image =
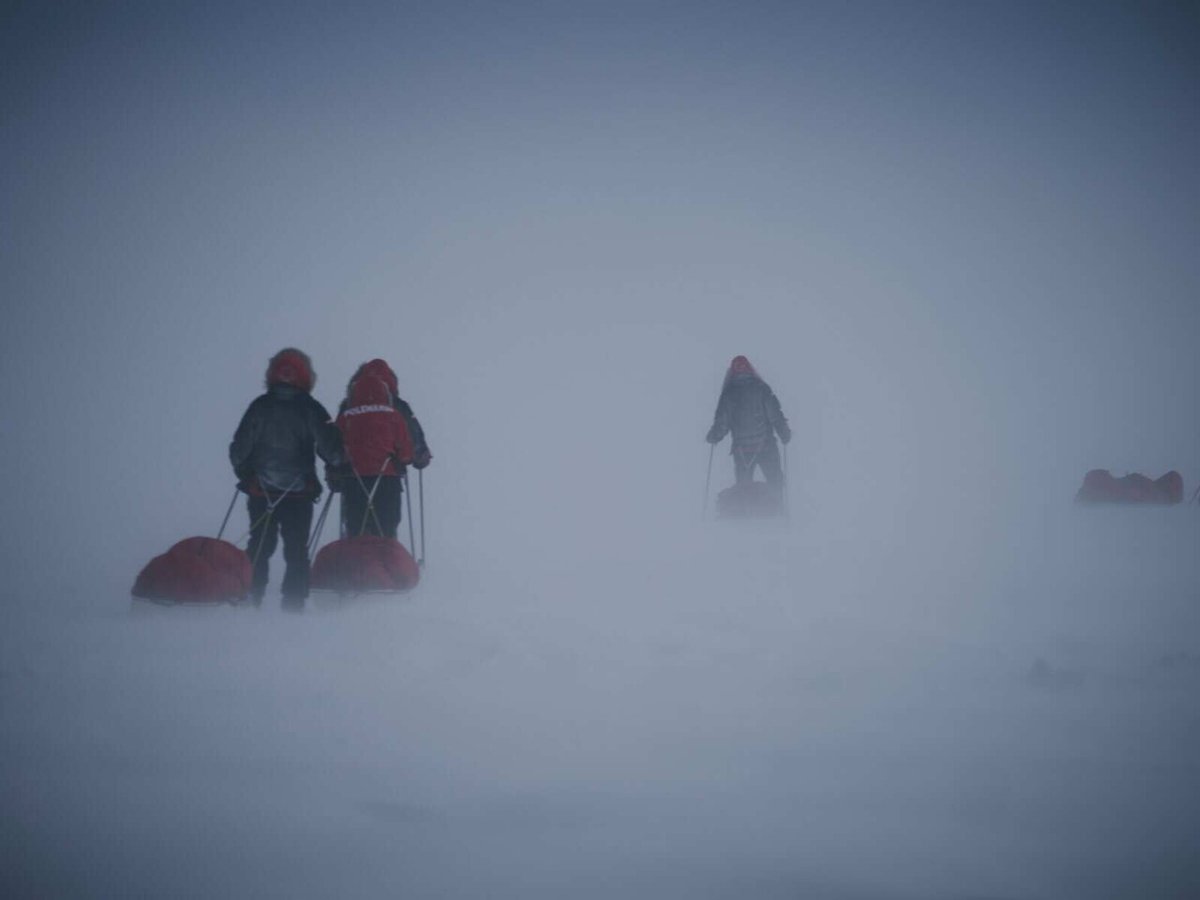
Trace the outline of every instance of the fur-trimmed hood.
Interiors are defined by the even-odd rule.
[[[289,385],[310,394],[316,382],[316,374],[310,357],[301,350],[289,347],[278,352],[270,359],[266,373],[265,380],[268,390],[271,386],[282,384]]]

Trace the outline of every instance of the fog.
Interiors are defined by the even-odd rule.
[[[10,896],[796,897],[842,900],[1186,897],[1200,894],[1195,835],[1200,824],[1200,514],[1196,507],[1077,509],[1071,501],[1087,469],[1183,474],[1186,500],[1199,480],[1200,20],[1189,4],[453,4],[9,4],[0,15],[0,290],[4,305],[0,453],[5,487],[0,684],[0,884]],[[264,608],[158,609],[130,603],[137,570],[183,536],[216,533],[234,488],[226,447],[274,352],[292,344],[314,357],[317,399],[333,411],[360,362],[385,357],[428,434],[435,462],[424,474],[429,562],[415,592],[343,603],[315,596],[301,617],[279,611],[277,555]],[[716,522],[711,500],[733,477],[727,441],[716,449],[705,518],[706,434],[729,358],[745,353],[777,393],[791,424],[788,521]],[[239,502],[227,538],[248,528]]]

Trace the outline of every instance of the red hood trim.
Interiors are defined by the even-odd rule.
[[[268,387],[279,384],[287,384],[310,393],[315,385],[316,374],[309,356],[296,348],[285,348],[273,356],[269,362],[265,379]]]

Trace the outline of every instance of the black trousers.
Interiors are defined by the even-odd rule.
[[[344,532],[348,536],[356,536],[362,533],[385,536],[396,539],[401,518],[402,480],[399,476],[378,476],[362,477],[362,486],[352,477],[344,482],[341,506]],[[367,495],[375,488],[370,511],[368,511]]]
[[[784,481],[778,445],[773,436],[769,436],[760,443],[750,444],[734,444],[733,450],[736,484],[742,484],[752,481],[755,467],[760,467],[768,484],[782,491]]]
[[[247,552],[253,564],[252,592],[255,599],[261,599],[269,578],[269,561],[282,535],[286,569],[282,584],[282,594],[285,601],[302,602],[309,594],[309,563],[307,547],[313,514],[313,498],[309,495],[288,495],[278,503],[268,516],[268,497],[252,496],[248,497],[248,508],[252,529]]]

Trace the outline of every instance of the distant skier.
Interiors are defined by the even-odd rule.
[[[393,405],[391,393],[383,380],[364,373],[352,382],[349,401],[338,417],[337,424],[342,433],[350,470],[341,480],[343,520],[350,536],[366,533],[396,538],[401,515],[401,474],[405,465],[413,462],[413,447],[404,417]]]
[[[769,485],[782,493],[784,481],[776,435],[786,444],[791,440],[791,431],[777,398],[766,382],[761,379],[745,356],[737,356],[732,361],[726,374],[712,424],[706,439],[711,444],[718,444],[727,433],[731,433],[731,452],[734,458],[736,484],[741,485],[752,482],[755,466],[760,467]]]
[[[324,407],[310,395],[316,379],[310,358],[300,350],[286,347],[270,359],[266,375],[267,392],[254,399],[243,416],[228,451],[240,488],[247,493],[251,533],[247,552],[254,564],[251,599],[260,605],[268,579],[270,558],[282,533],[286,569],[282,584],[283,607],[294,610],[302,610],[309,591],[308,541],[314,503],[321,491],[315,468],[315,452],[328,466],[339,467],[345,460],[341,436]]]

